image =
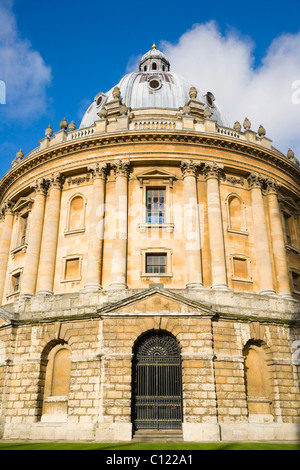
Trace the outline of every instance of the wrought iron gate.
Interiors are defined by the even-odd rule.
[[[154,334],[145,336],[136,348],[133,367],[133,418],[135,429],[181,429],[182,423],[182,371],[181,364],[180,349],[175,339],[169,335],[156,333]]]

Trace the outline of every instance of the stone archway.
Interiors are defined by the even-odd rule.
[[[182,373],[180,348],[175,338],[163,330],[158,332],[153,331],[142,336],[137,342],[134,348],[133,371],[132,408],[132,415],[134,432],[140,429],[182,429]]]

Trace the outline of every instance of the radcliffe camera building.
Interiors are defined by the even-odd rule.
[[[21,150],[0,182],[1,223],[0,260],[0,369],[1,437],[5,439],[53,439],[115,441],[157,436],[193,441],[296,440],[300,432],[300,327],[300,166],[291,149],[286,156],[274,148],[263,126],[254,131],[249,120],[229,126],[211,91],[197,89],[172,70],[167,58],[154,46],[140,61],[139,70],[123,77],[119,84],[106,93],[99,92],[87,111],[79,128],[63,119],[58,133],[48,127],[38,147],[25,157]]]

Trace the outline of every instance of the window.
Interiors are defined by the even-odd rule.
[[[287,244],[291,245],[292,243],[292,235],[291,237],[292,231],[292,217],[286,214],[284,216],[284,223],[285,227],[286,239]]]
[[[296,292],[300,292],[300,275],[298,273],[292,272],[293,291]]]
[[[146,257],[146,273],[149,274],[166,274],[167,260],[167,255],[165,254],[147,254]]]
[[[172,257],[173,253],[171,249],[168,248],[156,247],[141,249],[141,278],[164,277],[172,277]]]
[[[165,223],[165,189],[147,189],[147,223]]]
[[[27,236],[28,227],[28,223],[29,213],[25,213],[27,214],[22,215],[19,220],[18,234],[17,245],[18,247],[21,246],[25,245]]]
[[[152,70],[157,70],[157,64],[154,62],[152,65]]]
[[[21,273],[19,272],[12,276],[12,294],[18,293],[20,291],[20,287]]]

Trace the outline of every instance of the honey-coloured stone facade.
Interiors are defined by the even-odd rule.
[[[236,123],[233,129],[221,125],[209,104],[205,105],[192,87],[184,107],[176,109],[160,107],[130,109],[117,88],[111,98],[98,97],[99,117],[92,126],[78,129],[64,121],[56,134],[49,127],[38,149],[16,160],[0,182],[0,300],[0,431],[3,439],[51,439],[111,441],[130,441],[135,435],[135,368],[138,343],[147,335],[165,335],[176,340],[180,350],[181,422],[178,430],[186,441],[253,440],[298,440],[300,432],[300,222],[300,167],[290,151],[287,157],[272,147],[265,133],[253,131],[247,120],[244,131]],[[149,64],[161,56],[153,51]],[[159,69],[158,74],[170,73]]]

